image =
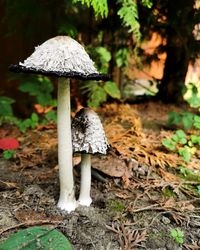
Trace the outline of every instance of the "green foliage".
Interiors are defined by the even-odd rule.
[[[39,76],[35,77],[23,79],[22,79],[20,83],[19,90],[21,90],[23,92],[27,93],[32,96],[35,96],[37,104],[38,103],[43,107],[47,105],[53,106],[55,105],[55,101],[52,100],[52,96],[51,94],[53,90],[53,85],[49,78],[42,76]]]
[[[200,116],[195,115],[194,118],[194,124],[193,124],[195,128],[200,130]]]
[[[142,4],[146,7],[151,8],[153,4],[152,1],[153,0],[141,0]]]
[[[196,135],[191,135],[190,140],[191,138],[191,144],[190,145],[192,146],[194,144],[200,145],[200,136]]]
[[[183,91],[184,93],[184,97],[187,102],[188,102],[191,107],[195,108],[199,108],[200,106],[200,89],[197,84],[193,83],[189,83],[184,87]]]
[[[162,144],[169,150],[177,152],[183,159],[187,164],[190,160],[193,154],[195,154],[196,150],[196,146],[200,145],[199,143],[200,141],[200,136],[192,135],[186,135],[184,131],[182,130],[177,130],[172,136],[171,138],[166,138],[162,140]]]
[[[200,197],[200,185],[199,185],[195,188],[197,188],[197,192]]]
[[[199,183],[200,181],[200,172],[196,170],[189,169],[184,166],[179,166],[179,171],[180,177],[181,177],[189,181],[193,181]]]
[[[129,52],[128,48],[122,48],[118,50],[115,56],[116,61],[116,65],[120,68],[120,67],[124,67],[128,66],[128,60]]]
[[[19,87],[19,90],[28,94],[35,97],[35,102],[39,104],[43,107],[50,107],[48,106],[55,107],[56,105],[56,101],[52,98],[53,85],[49,78],[42,76],[35,76],[33,77],[29,77],[21,80]],[[18,118],[15,122],[15,123],[20,129],[23,134],[29,128],[33,129],[37,127],[40,123],[45,124],[46,124],[51,121],[56,122],[57,117],[56,116],[56,112],[53,110],[51,110],[46,113],[38,115],[37,113],[33,112],[29,118],[23,120]]]
[[[181,176],[185,178],[192,175],[193,174],[192,170],[188,169],[183,166],[180,166],[179,169],[181,175],[183,175]]]
[[[108,50],[107,48],[103,47],[95,47],[97,48],[93,48],[93,52],[92,50],[93,56],[95,59],[96,64],[99,71],[103,73],[107,73],[108,71],[109,63],[111,59],[111,54]]]
[[[183,128],[187,130],[193,128],[200,129],[200,116],[194,114],[190,112],[170,112],[169,114],[168,121],[168,125],[172,125],[183,126]]]
[[[108,81],[104,83],[93,82],[91,81],[86,81],[82,87],[81,86],[82,92],[83,94],[87,94],[88,100],[87,102],[88,106],[95,108],[99,107],[102,103],[106,101],[108,96],[110,96],[113,98],[120,99],[121,96],[120,93],[119,89],[116,83],[111,81]]]
[[[182,155],[183,160],[187,163],[189,163],[190,160],[192,155],[193,149],[186,145],[182,148],[178,149],[178,152],[181,157]]]
[[[55,111],[53,110],[48,111],[47,113],[45,113],[44,117],[45,115],[45,120],[47,120],[47,122],[52,122],[50,121],[56,122],[57,120],[57,115]]]
[[[190,134],[186,135],[186,134],[183,130],[179,129],[174,134],[171,138],[167,138],[163,139],[162,144],[169,150],[177,152],[183,159],[187,164],[190,160],[192,156],[196,151],[198,146],[200,146],[200,135],[196,134]],[[170,112],[169,115],[168,121],[168,125],[172,125],[181,126],[185,129],[189,129],[194,128],[198,130],[200,129],[200,116],[194,114],[190,112]]]
[[[170,233],[171,237],[175,240],[175,242],[179,244],[183,244],[184,242],[184,232],[177,228],[178,229],[171,229]]]
[[[120,91],[116,83],[112,81],[102,82],[87,81],[82,84],[81,89],[81,90],[83,94],[87,94],[88,100],[87,102],[88,106],[95,108],[101,105],[101,104],[107,100],[108,96],[109,96],[116,99],[120,99],[121,96]],[[111,59],[111,54],[106,47],[96,47],[91,50],[92,55],[95,60],[98,70],[103,73],[107,73],[108,71],[109,63]]]
[[[200,184],[199,186],[200,180],[200,171],[192,169],[190,169],[184,166],[179,166],[178,173],[179,177],[180,177],[185,180],[186,180],[186,183],[184,184],[183,185],[184,188],[190,191],[190,193],[194,195],[195,196],[199,197],[200,195]],[[188,184],[187,182],[188,180]]]
[[[36,113],[32,113],[30,118],[24,119],[25,120],[17,119],[16,124],[19,128],[22,133],[25,133],[28,128],[35,129],[39,123],[39,117]]]
[[[103,18],[108,16],[108,9],[107,0],[100,0],[102,1],[96,0],[73,0],[73,3],[78,3],[79,1],[82,5],[86,4],[88,7],[92,7],[94,10],[95,15],[96,17],[101,16]]]
[[[57,230],[53,229],[50,229],[42,227],[36,227],[38,226],[34,227],[33,227],[19,231],[10,236],[9,238],[0,244],[0,249],[5,250],[15,250],[13,249],[24,250],[41,249],[46,250],[52,249],[61,250],[72,250],[71,244],[65,236]]]
[[[84,83],[84,84],[81,88],[83,93],[87,94],[88,100],[87,102],[88,106],[95,108],[99,106],[99,105],[107,100],[107,96],[105,91],[102,86],[99,85],[99,83],[88,81]]]
[[[107,83],[106,81],[103,87],[106,93],[113,98],[120,99],[121,95],[118,87],[115,82],[111,81],[107,81]]]
[[[138,10],[137,3],[136,1],[128,0],[123,0],[119,2],[123,5],[122,6],[118,11],[117,13],[122,20],[122,21],[124,25],[125,26],[129,28],[129,32],[133,32],[138,42],[139,40],[140,42],[141,36],[140,29],[140,25],[138,19]]]
[[[72,25],[68,23],[64,23],[60,25],[58,30],[58,34],[61,35],[66,35],[71,37],[74,38],[78,35],[78,31],[75,26]]]
[[[9,97],[5,96],[0,96],[0,117],[8,117],[13,115],[12,105],[15,101],[15,100]]]
[[[162,144],[167,148],[173,151],[176,150],[176,146],[178,143],[182,144],[186,144],[187,142],[186,135],[183,130],[177,130],[174,135],[170,138],[163,139]]]
[[[3,153],[3,158],[7,160],[13,158],[16,152],[15,150],[4,150]]]
[[[18,126],[21,132],[25,133],[28,128],[34,129],[40,124],[46,124],[52,121],[55,122],[57,121],[56,113],[52,108],[50,111],[39,114],[33,112],[29,118],[25,119],[20,119],[14,116],[11,104],[15,102],[14,100],[8,97],[2,96],[0,99],[0,124],[4,122],[8,122],[14,124]],[[19,88],[21,91],[35,97],[35,103],[40,104],[43,108],[50,107],[56,107],[56,101],[52,98],[53,85],[51,81],[46,77],[40,76],[32,77],[23,78],[20,83]]]

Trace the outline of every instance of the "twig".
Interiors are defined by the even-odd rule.
[[[105,225],[107,229],[108,229],[118,234],[119,233],[118,230],[115,229],[112,223],[112,227],[108,225]]]
[[[133,210],[130,212],[136,213],[137,212],[146,211],[150,210],[154,208],[154,209],[158,209],[159,204],[155,204],[141,208],[135,209],[137,210]]]
[[[162,211],[160,212],[154,217],[153,218],[149,224],[148,227],[149,228],[153,225],[154,221],[161,215],[164,214],[169,213],[169,211]]]

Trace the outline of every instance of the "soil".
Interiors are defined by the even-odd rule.
[[[55,227],[67,237],[75,250],[127,250],[131,249],[162,250],[179,250],[184,249],[191,250],[200,249],[200,196],[183,186],[183,180],[179,178],[175,168],[170,168],[147,164],[139,158],[130,158],[128,153],[123,155],[117,146],[106,156],[93,156],[93,170],[91,195],[93,200],[91,207],[79,207],[73,212],[69,214],[60,210],[56,206],[59,194],[59,187],[57,157],[57,150],[56,127],[54,126],[29,131],[25,134],[21,134],[14,126],[3,126],[0,131],[3,136],[16,136],[21,144],[14,158],[10,160],[0,159],[0,234],[1,240],[6,239],[9,235],[22,229],[37,225],[48,227]],[[157,137],[164,128],[169,109],[178,110],[179,108],[173,106],[167,108],[159,104],[159,113],[157,104],[150,103],[145,105],[132,105],[128,107],[137,113],[137,119],[141,120],[142,132]],[[74,172],[77,198],[79,193],[80,181],[80,173],[79,166],[80,156],[74,156]],[[180,244],[170,235],[171,229],[180,229],[184,234],[184,243]],[[105,113],[104,119],[109,118],[109,114],[106,114],[107,107],[102,109]],[[199,162],[198,156],[195,161]]]

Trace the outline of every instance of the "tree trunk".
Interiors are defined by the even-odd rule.
[[[166,50],[167,56],[165,64],[164,72],[159,89],[158,96],[161,100],[165,102],[178,103],[183,102],[182,88],[183,88],[190,58],[190,43],[193,39],[193,33],[192,35],[193,28],[193,24],[191,19],[195,18],[194,17],[194,0],[180,0],[175,5],[173,1],[169,1],[168,8],[167,19],[168,17],[167,37],[167,41]]]

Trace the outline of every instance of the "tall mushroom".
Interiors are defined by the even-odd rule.
[[[58,77],[58,101],[57,114],[58,118],[57,122],[58,138],[58,158],[59,168],[60,190],[60,195],[58,203],[58,207],[69,212],[74,210],[77,206],[74,193],[73,169],[72,164],[72,147],[70,109],[70,83],[68,78],[74,78],[86,80],[86,79],[95,80],[107,80],[110,76],[103,74],[99,74],[97,70],[95,69],[94,64],[83,47],[75,40],[67,36],[58,36],[48,40],[41,45],[35,48],[35,52],[23,62],[16,65],[10,65],[9,69],[14,72],[34,73],[39,74]]]
[[[78,152],[81,153],[81,182],[79,200],[79,205],[90,206],[92,200],[90,196],[91,180],[91,154],[95,154],[98,153],[102,154],[106,154],[109,147],[105,134],[104,130],[99,117],[92,109],[88,108],[83,108],[79,111],[78,111],[72,121],[72,141],[73,149],[74,153]]]

